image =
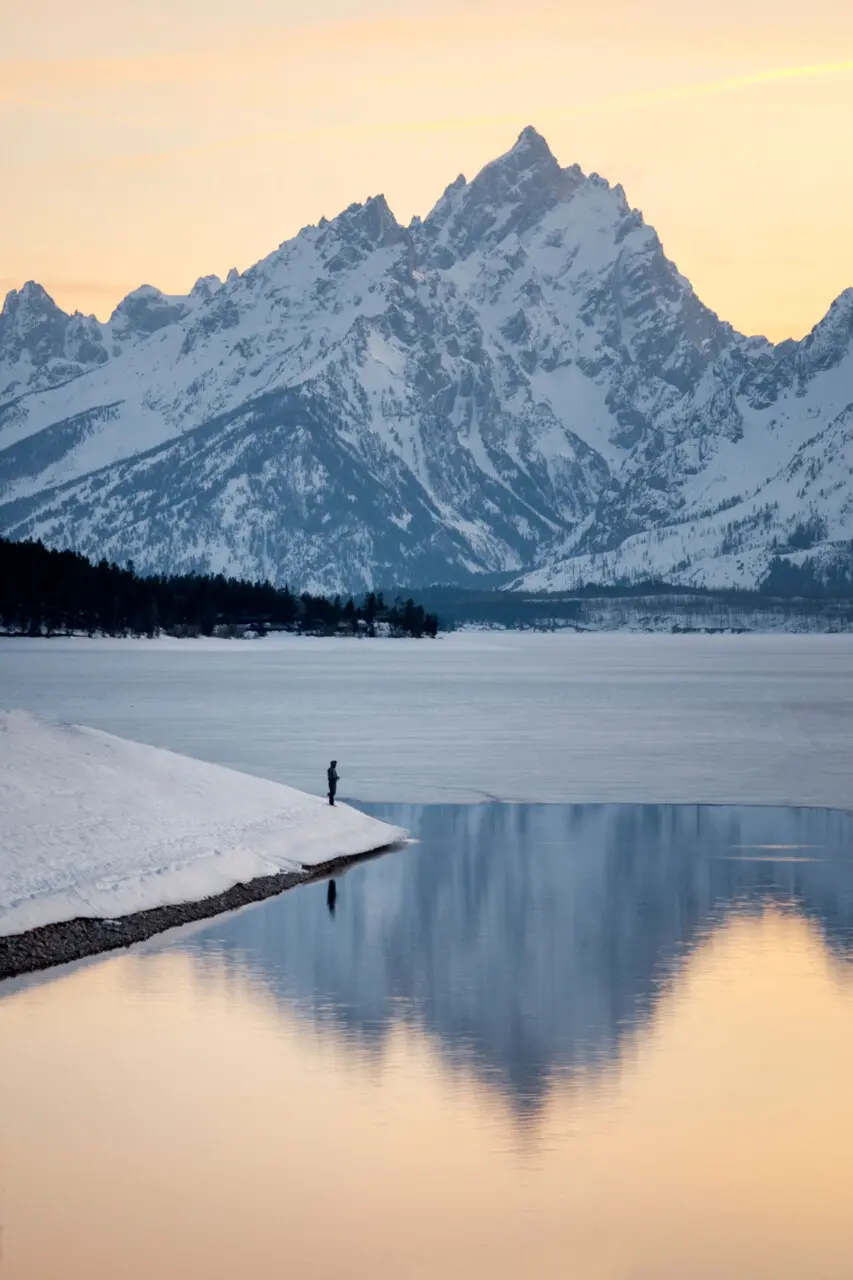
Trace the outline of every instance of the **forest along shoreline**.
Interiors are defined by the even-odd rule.
[[[328,878],[336,872],[401,848],[401,844],[391,843],[365,853],[341,857],[297,871],[289,871],[236,884],[226,891],[200,900],[148,909],[112,919],[85,917],[43,926],[17,934],[0,937],[0,981],[64,965],[100,954],[127,948],[168,930],[213,917],[271,898],[291,889]]]
[[[0,537],[0,630],[6,634],[33,637],[68,634],[149,637],[165,634],[179,638],[262,636],[274,631],[316,635],[435,637],[439,628],[438,618],[410,598],[387,603],[382,592],[369,592],[361,599],[296,594],[267,582],[250,582],[218,574],[138,575],[131,562],[123,568],[104,559],[95,565],[77,552],[49,550],[39,541],[16,542]]]

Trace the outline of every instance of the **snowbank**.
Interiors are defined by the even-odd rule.
[[[221,893],[238,883],[368,852],[403,839],[406,833],[341,804],[331,807],[327,801],[279,784],[81,727],[47,725],[24,711],[0,712],[0,937],[81,916],[111,918],[154,907],[190,902]]]

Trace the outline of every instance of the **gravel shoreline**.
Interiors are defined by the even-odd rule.
[[[339,858],[296,872],[286,872],[237,884],[225,892],[198,901],[160,907],[138,912],[111,920],[83,917],[0,938],[0,981],[69,963],[104,952],[127,948],[166,930],[215,916],[273,896],[295,887],[327,878],[336,871],[379,855],[401,846],[392,844],[360,855]]]

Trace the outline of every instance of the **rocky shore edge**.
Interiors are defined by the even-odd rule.
[[[225,892],[196,901],[153,908],[113,919],[82,917],[33,929],[19,934],[0,937],[0,981],[66,964],[102,953],[126,948],[167,930],[208,918],[272,897],[292,888],[326,878],[345,868],[399,848],[400,844],[389,844],[365,853],[338,858],[294,872],[285,872],[237,884]]]

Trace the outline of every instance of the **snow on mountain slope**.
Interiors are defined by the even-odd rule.
[[[470,182],[457,178],[426,218],[401,227],[380,195],[306,229],[244,274],[201,279],[186,299],[166,296],[146,285],[123,301],[107,325],[62,314],[34,284],[8,298],[0,325],[0,529],[155,568],[214,568],[314,587],[354,589],[389,581],[457,580],[488,571],[516,571],[526,588],[653,572],[698,581],[757,581],[775,548],[818,510],[830,540],[851,538],[843,415],[853,399],[853,290],[842,296],[805,342],[779,345],[740,336],[702,305],[619,187],[558,164],[541,135],[527,128],[513,148]],[[835,450],[798,464],[830,471],[807,491],[790,469],[803,448]]]
[[[801,562],[804,548],[813,560],[840,552],[849,557],[853,526],[853,290],[845,292],[802,344],[786,343],[776,348],[752,340],[729,352],[707,372],[688,406],[662,423],[661,439],[624,462],[585,529],[544,551],[539,566],[516,583],[528,590],[564,590],[586,580],[603,582],[657,577],[711,586],[753,586],[764,577],[775,554]],[[815,530],[806,549],[801,546],[803,530]]]

